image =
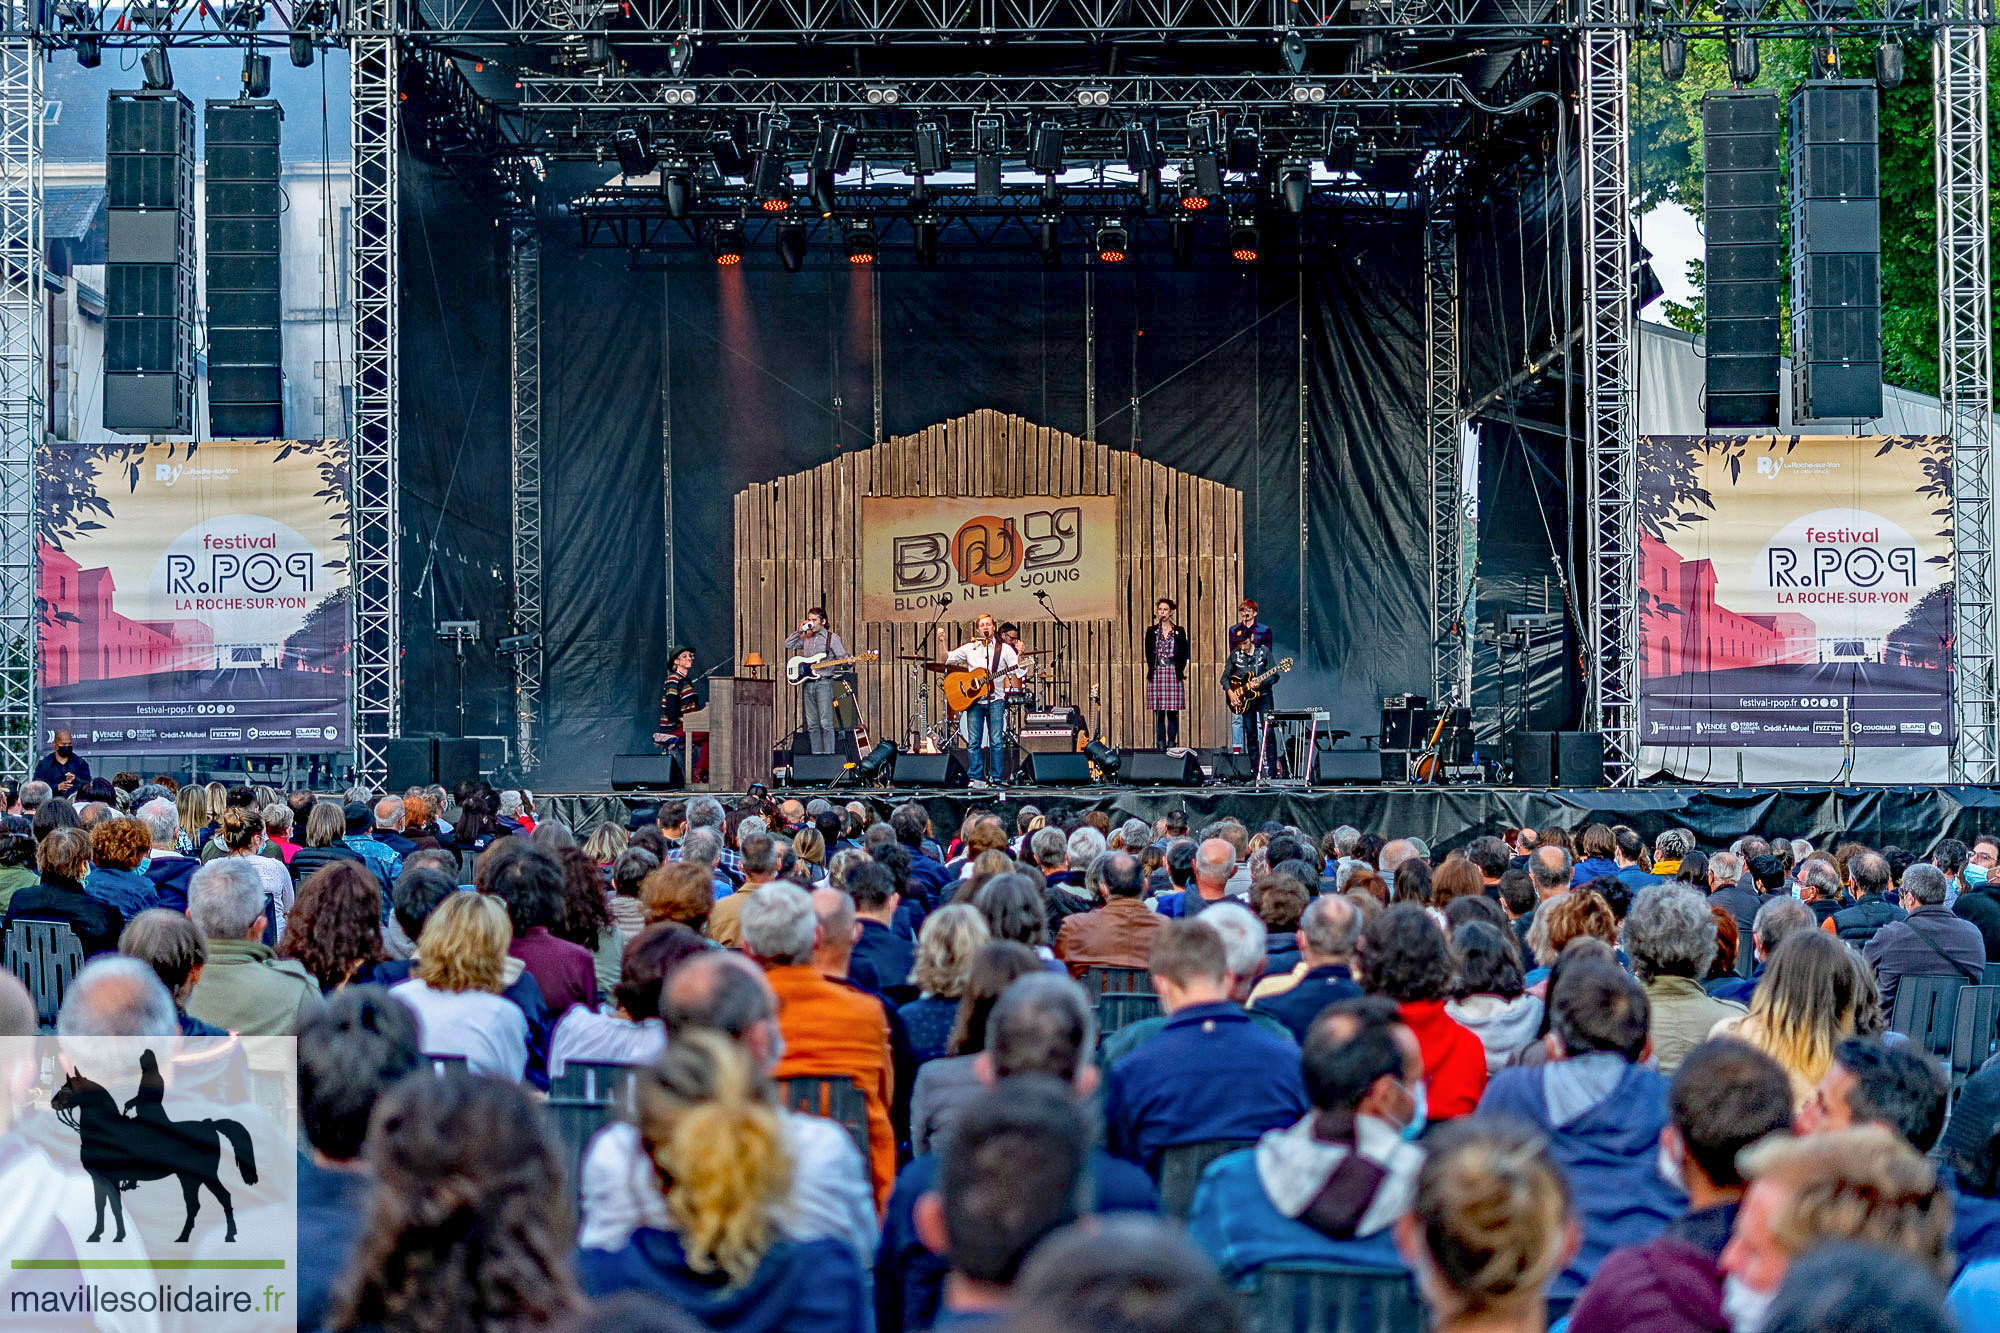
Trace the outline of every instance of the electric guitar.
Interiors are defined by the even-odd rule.
[[[1227,705],[1232,713],[1241,715],[1253,707],[1266,688],[1278,675],[1288,672],[1294,668],[1294,659],[1285,658],[1269,669],[1237,685],[1226,688]]]
[[[1032,654],[1024,657],[1014,666],[996,676],[984,667],[949,671],[944,677],[942,688],[948,706],[953,714],[960,714],[990,695],[1000,681],[1019,676],[1034,658]]]
[[[786,677],[788,684],[801,685],[822,671],[849,665],[878,660],[880,653],[872,650],[851,656],[840,658],[829,658],[825,652],[808,656],[794,656],[786,662]]]

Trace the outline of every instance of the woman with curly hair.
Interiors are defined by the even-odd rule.
[[[639,886],[639,900],[643,908],[647,925],[672,923],[684,925],[698,933],[705,933],[706,922],[714,904],[714,882],[708,868],[698,863],[676,861],[658,867],[645,876]]]
[[[419,850],[434,850],[444,847],[444,841],[437,823],[437,813],[426,796],[412,795],[404,798],[405,823],[401,834]]]
[[[571,840],[567,846],[549,849],[563,869],[562,905],[557,919],[549,923],[550,933],[591,951],[600,994],[608,994],[618,980],[624,941],[614,922],[603,870]],[[545,822],[537,831],[537,838],[549,829],[563,826]]]
[[[830,1238],[802,1242],[783,1239],[774,1218],[791,1195],[793,1170],[773,1089],[753,1068],[742,1046],[717,1033],[694,1029],[677,1036],[657,1062],[634,1072],[635,1121],[666,1201],[666,1228],[641,1227],[617,1250],[586,1249],[578,1261],[585,1289],[595,1298],[633,1290],[661,1296],[719,1332],[784,1329],[788,1333],[859,1333],[870,1326],[872,1310],[859,1262],[844,1242]]]
[[[1402,902],[1383,911],[1365,926],[1357,943],[1354,970],[1365,990],[1395,1000],[1405,1023],[1417,1038],[1423,1056],[1429,1120],[1440,1121],[1471,1114],[1476,1108],[1488,1076],[1486,1052],[1480,1038],[1446,1013],[1455,968],[1449,946],[1441,930],[1420,905]]]
[[[1588,935],[1616,947],[1618,938],[1617,920],[1608,902],[1594,890],[1582,889],[1559,894],[1542,902],[1526,940],[1538,967],[1526,977],[1530,991],[1546,999],[1548,971],[1571,940]]]
[[[381,897],[374,875],[363,865],[337,861],[314,873],[300,889],[276,948],[279,956],[298,960],[318,981],[323,995],[347,985],[372,983],[376,966],[387,957],[380,927]]]
[[[574,1228],[571,1185],[541,1111],[527,1093],[511,1083],[454,1072],[441,1077],[406,1077],[378,1102],[366,1140],[366,1155],[375,1180],[369,1213],[335,1301],[329,1327],[400,1333],[529,1333],[571,1313],[583,1304],[572,1275]]]
[[[907,1030],[914,1059],[920,1063],[944,1056],[975,957],[992,936],[985,918],[976,908],[966,904],[950,904],[927,916],[920,930],[910,981],[919,989],[919,997],[899,1007]]]

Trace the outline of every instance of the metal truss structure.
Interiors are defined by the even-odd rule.
[[[1470,703],[1460,687],[1470,666],[1463,612],[1466,593],[1464,562],[1464,504],[1461,451],[1460,275],[1456,221],[1449,211],[1434,205],[1425,226],[1427,399],[1425,425],[1429,459],[1429,518],[1431,538],[1430,598],[1434,700]]]
[[[37,46],[12,22],[0,41],[0,246],[6,265],[4,286],[0,286],[0,772],[25,777],[32,767],[39,739],[35,723],[38,605],[35,578],[35,456],[42,437],[46,375],[41,205],[42,63]],[[19,19],[21,10],[8,4],[8,19]]]
[[[353,550],[355,763],[362,779],[376,782],[387,773],[386,742],[401,735],[401,618],[399,494],[399,396],[398,85],[399,51],[395,0],[358,0],[350,11],[351,177],[353,229],[352,298],[355,358],[353,432],[350,448]]]
[[[1638,677],[1635,359],[1636,291],[1629,160],[1629,73],[1632,33],[1616,25],[1624,10],[1620,0],[1586,0],[1586,27],[1579,37],[1579,112],[1581,120],[1584,430],[1587,479],[1589,600],[1586,650],[1587,698],[1604,742],[1604,781],[1612,787],[1633,784],[1638,778]]]
[[[2000,680],[1996,680],[2000,625],[1996,625],[1992,335],[1990,280],[1988,91],[1986,23],[1992,18],[1985,0],[1946,0],[1933,40],[1941,397],[1944,429],[1952,439],[1953,502],[1953,657],[1955,713],[1954,778],[1983,784],[2000,781]]]
[[[514,634],[528,637],[527,646],[512,653],[515,694],[515,762],[526,772],[539,767],[538,740],[544,663],[542,598],[543,572],[541,323],[541,239],[533,227],[519,227],[511,233],[509,288],[512,402],[511,427],[512,559],[514,590]]]

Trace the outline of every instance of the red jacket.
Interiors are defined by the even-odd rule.
[[[1486,1051],[1478,1036],[1445,1013],[1445,1000],[1411,1001],[1399,1005],[1403,1022],[1412,1029],[1421,1049],[1427,1093],[1428,1120],[1437,1122],[1473,1114],[1487,1083]]]

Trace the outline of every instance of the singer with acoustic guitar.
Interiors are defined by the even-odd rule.
[[[816,663],[847,658],[848,654],[841,637],[830,629],[823,608],[815,607],[809,609],[802,623],[785,641],[784,650],[788,658],[814,659],[815,663],[799,683],[805,726],[813,754],[831,754],[835,752],[834,679],[817,668]]]
[[[946,677],[946,699],[956,707],[959,698],[969,699],[963,713],[968,726],[968,741],[971,748],[970,781],[975,788],[996,785],[1003,780],[1005,708],[1005,695],[995,680],[1020,666],[1020,653],[999,639],[995,619],[990,615],[981,615],[976,622],[976,637],[949,652],[943,661],[957,673],[969,673],[969,679],[957,683],[966,687],[961,695],[954,692],[954,674]],[[937,635],[941,645],[947,641],[945,630],[941,626]]]

